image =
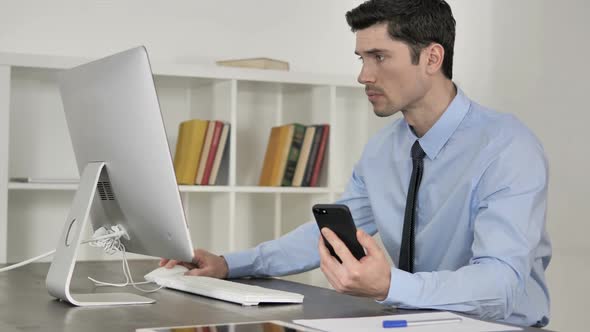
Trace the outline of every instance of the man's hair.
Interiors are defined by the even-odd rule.
[[[450,7],[445,0],[369,0],[346,13],[346,19],[353,32],[367,28],[376,24],[387,23],[389,35],[392,39],[402,41],[410,47],[413,64],[418,64],[421,51],[432,43],[437,43],[443,46],[445,52],[442,67],[443,75],[452,80],[452,73],[455,33],[455,21]]]

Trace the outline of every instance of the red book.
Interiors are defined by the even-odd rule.
[[[311,187],[315,187],[317,184],[323,161],[326,148],[328,142],[329,132],[329,125],[324,125],[324,127],[318,151],[318,155],[314,166],[310,184]]]
[[[212,168],[215,158],[219,143],[221,134],[224,124],[222,121],[215,121],[215,125],[210,149],[208,154],[206,163],[201,184],[204,185],[209,185],[209,178],[211,174]]]

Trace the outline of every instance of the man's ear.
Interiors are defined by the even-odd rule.
[[[426,64],[426,72],[431,75],[434,74],[440,70],[442,66],[445,54],[445,51],[442,45],[437,43],[433,43],[424,49],[422,54],[425,58]]]

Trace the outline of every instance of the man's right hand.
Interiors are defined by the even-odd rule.
[[[190,270],[185,275],[205,276],[224,279],[227,278],[229,269],[226,260],[221,256],[215,255],[207,251],[200,249],[194,250],[194,256],[191,262],[183,262],[161,258],[159,265],[170,269],[176,265],[182,265]]]

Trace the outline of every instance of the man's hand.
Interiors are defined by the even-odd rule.
[[[185,275],[205,276],[223,279],[228,277],[228,267],[224,258],[213,254],[207,251],[200,249],[194,250],[194,256],[191,262],[183,262],[161,258],[159,265],[170,269],[176,265],[182,265],[190,270]]]
[[[337,259],[330,254],[321,236],[320,237],[319,245],[321,269],[334,289],[339,292],[358,296],[369,297],[380,301],[385,299],[389,291],[391,276],[390,266],[384,252],[372,237],[360,229],[357,230],[357,238],[360,244],[365,248],[366,254],[360,261],[355,258],[346,246],[338,237],[334,232],[327,228],[321,229],[323,235],[332,246],[335,252],[342,260],[342,264],[337,261]]]

